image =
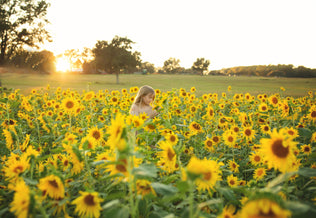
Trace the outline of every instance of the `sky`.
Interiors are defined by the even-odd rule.
[[[142,61],[148,61],[158,67],[162,67],[164,62],[171,57],[179,59],[181,67],[190,68],[198,57],[210,60],[209,70],[215,70],[237,66],[291,64],[295,66],[301,65],[307,67],[316,68],[316,25],[315,0],[180,0],[50,0],[51,5],[48,9],[47,19],[51,22],[46,28],[51,34],[53,42],[45,44],[43,48],[52,51],[57,55],[69,49],[93,48],[98,40],[111,41],[115,36],[126,37],[135,42],[133,49],[140,52]]]

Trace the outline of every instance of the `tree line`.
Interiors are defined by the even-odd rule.
[[[259,76],[276,76],[299,77],[316,77],[315,70],[301,66],[296,68],[292,65],[271,65],[245,66],[228,68],[212,71],[208,70],[211,61],[204,58],[197,58],[192,67],[188,69],[181,67],[179,59],[172,57],[165,61],[163,67],[156,68],[152,63],[142,61],[140,52],[134,50],[133,47],[134,42],[126,37],[115,36],[112,40],[108,41],[103,40],[97,41],[93,48],[84,48],[83,53],[76,49],[67,50],[62,54],[55,56],[51,51],[31,51],[25,48],[39,48],[39,44],[50,41],[51,37],[44,27],[49,22],[46,18],[47,9],[50,4],[43,0],[2,0],[0,7],[0,66],[7,65],[23,68],[27,68],[45,73],[51,73],[56,71],[56,60],[61,55],[67,58],[73,68],[82,68],[84,73],[101,73],[116,74],[117,82],[119,82],[119,74],[124,73],[132,73],[137,72],[145,74],[157,73],[164,74],[187,74],[210,75],[236,75]]]
[[[284,77],[300,77],[309,78],[316,77],[316,69],[313,69],[302,66],[294,67],[295,66],[291,64],[287,65],[280,64],[276,65],[262,65],[244,66],[240,66],[236,67],[226,68],[219,70],[212,71],[208,74],[213,75],[217,75],[238,76],[263,76]]]

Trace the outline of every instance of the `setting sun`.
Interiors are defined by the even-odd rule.
[[[65,58],[63,57],[61,57],[57,59],[56,66],[56,70],[58,71],[65,72],[70,70],[71,68],[69,61]]]

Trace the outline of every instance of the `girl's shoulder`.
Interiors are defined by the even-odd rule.
[[[140,109],[138,105],[134,103],[133,103],[130,109],[130,114],[134,115],[138,115],[139,113],[139,109]]]

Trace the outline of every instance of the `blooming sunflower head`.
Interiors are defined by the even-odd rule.
[[[260,150],[268,164],[269,168],[274,168],[279,170],[282,172],[287,172],[292,171],[292,162],[296,159],[293,152],[293,148],[295,147],[297,143],[292,141],[292,138],[288,137],[289,136],[283,133],[285,132],[281,130],[278,132],[275,128],[271,134],[271,138],[264,138],[260,140],[261,146]]]
[[[65,191],[64,189],[64,185],[60,178],[58,176],[52,175],[50,175],[40,179],[38,186],[38,187],[42,192],[44,197],[45,196],[49,195],[48,196],[54,199],[57,199],[64,198]]]
[[[267,217],[271,217],[286,218],[291,216],[291,212],[281,207],[280,204],[275,201],[265,197],[261,198],[252,200],[248,200],[241,210],[240,213],[240,217]]]
[[[76,199],[72,201],[72,204],[76,205],[75,212],[76,213],[81,217],[100,217],[100,212],[102,209],[100,205],[100,202],[104,201],[102,199],[98,197],[98,193],[96,192],[85,192],[79,191],[80,196],[76,198]]]

